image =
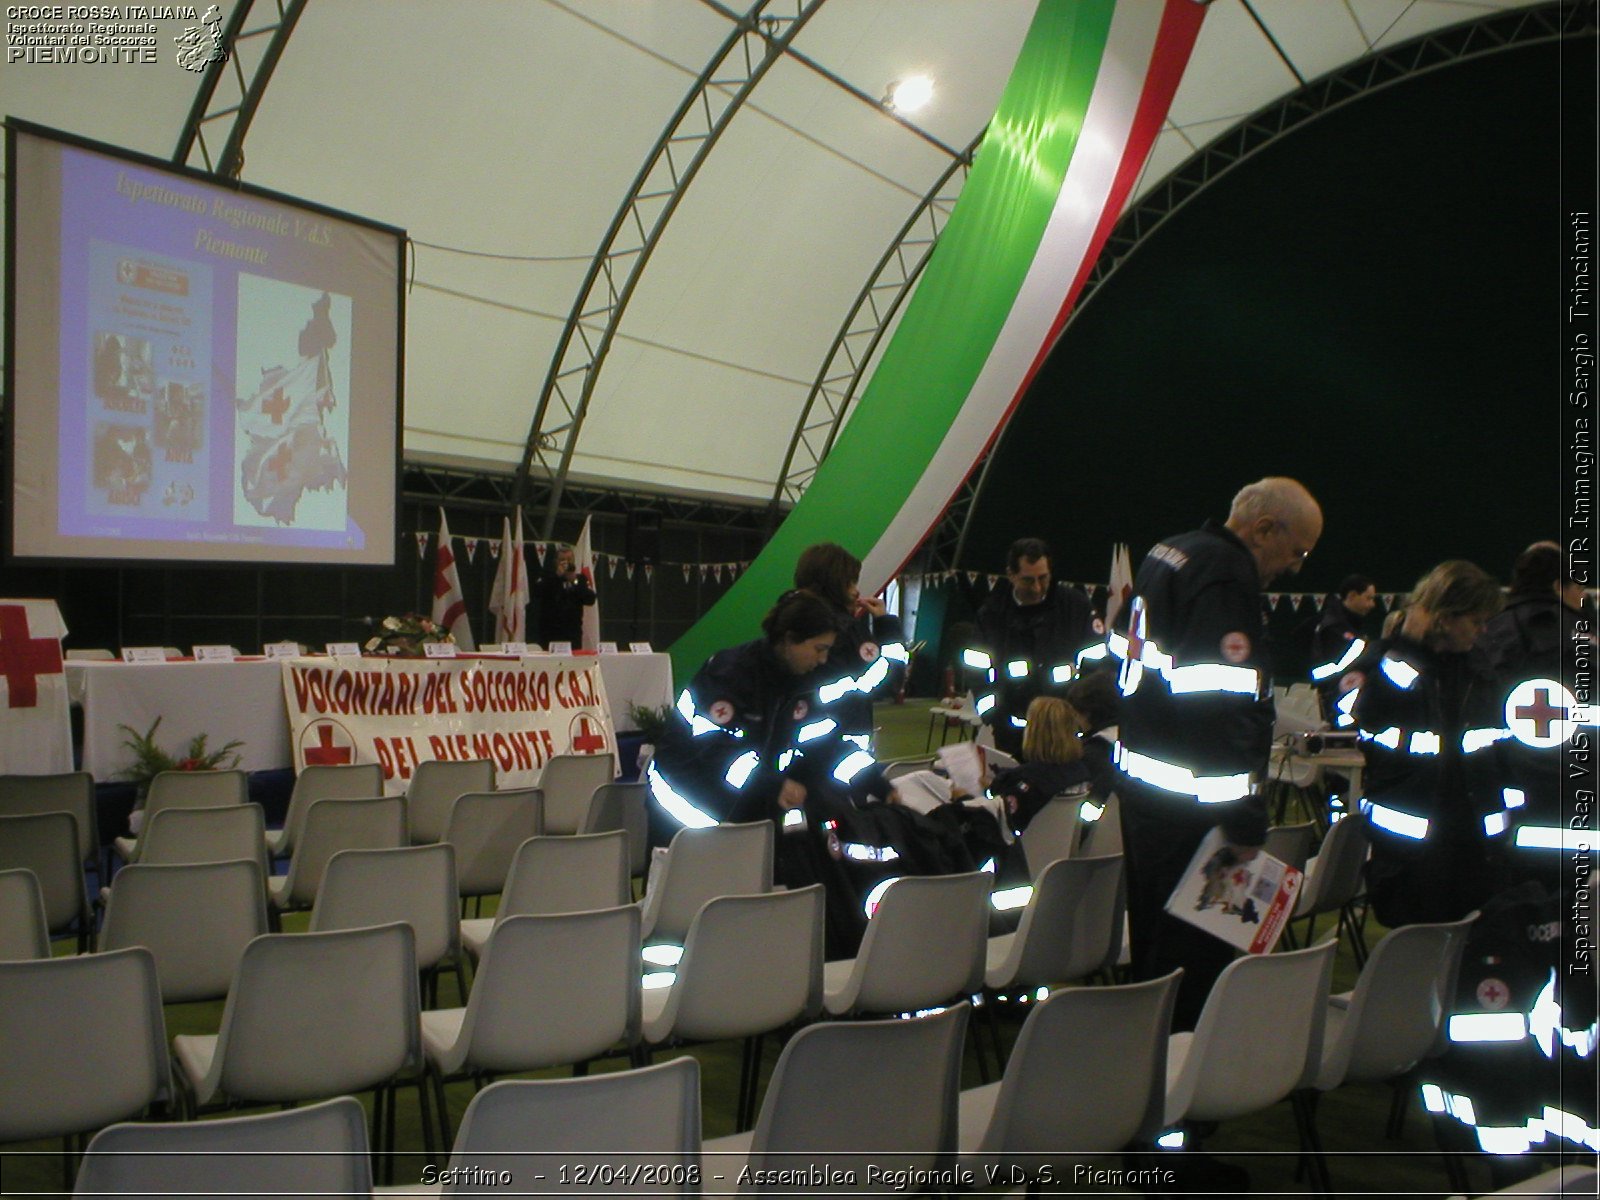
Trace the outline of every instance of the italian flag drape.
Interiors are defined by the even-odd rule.
[[[760,617],[791,581],[794,562],[806,545],[838,541],[864,560],[861,591],[875,593],[895,575],[938,521],[972,467],[999,432],[1044,360],[1146,161],[1193,48],[1205,9],[1193,0],[1041,0],[1006,89],[936,251],[848,424],[801,500],[735,586],[672,647],[675,671],[682,680],[716,649],[757,635]]]

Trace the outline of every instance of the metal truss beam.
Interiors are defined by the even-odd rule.
[[[550,485],[539,535],[548,540],[561,504],[573,455],[600,371],[631,296],[680,199],[739,108],[825,0],[758,0],[734,27],[694,83],[652,148],[600,244],[561,334],[538,399],[513,489],[513,504],[525,503],[535,462]]]
[[[242,172],[244,139],[282,53],[304,9],[306,0],[238,0],[223,35],[228,55],[210,64],[201,75],[200,83],[173,156],[174,163],[203,169],[220,178],[237,180]],[[259,24],[249,24],[259,8]]]
[[[1596,33],[1596,0],[1562,0],[1556,3],[1501,12],[1427,34],[1388,50],[1369,54],[1294,91],[1237,124],[1189,158],[1117,221],[1060,336],[1064,335],[1098,291],[1148,238],[1185,206],[1242,163],[1316,119],[1385,88],[1455,64],[1520,47]],[[925,544],[931,570],[955,569],[963,562],[972,518],[1004,430],[978,461]]]
[[[782,504],[797,502],[833,446],[861,382],[890,323],[928,261],[966,179],[981,133],[938,177],[878,261],[839,327],[803,404],[769,507],[769,526],[776,527]]]
[[[630,509],[653,508],[674,525],[760,533],[764,509],[758,501],[745,503],[639,490],[626,490],[569,480],[564,490],[560,515],[576,517],[606,514],[625,517]],[[425,505],[442,505],[453,510],[476,510],[504,514],[512,504],[515,476],[413,463],[406,465],[403,475],[402,500]],[[549,486],[536,483],[529,499],[535,506],[549,503]],[[550,540],[553,534],[543,534],[542,540]]]

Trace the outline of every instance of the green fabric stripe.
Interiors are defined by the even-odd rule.
[[[905,314],[848,424],[799,503],[742,577],[671,649],[676,677],[683,682],[717,649],[758,636],[760,619],[778,595],[792,585],[793,566],[803,548],[821,541],[835,541],[864,557],[900,509],[960,411],[1011,310],[1057,200],[1103,57],[1115,0],[1042,0],[965,187]]]

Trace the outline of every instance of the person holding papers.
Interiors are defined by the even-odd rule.
[[[1493,681],[1485,657],[1471,653],[1487,622],[1503,605],[1498,583],[1471,562],[1450,561],[1431,569],[1415,586],[1398,633],[1379,642],[1377,661],[1358,686],[1337,701],[1336,724],[1352,718],[1366,763],[1360,808],[1373,844],[1367,870],[1368,892],[1376,918],[1387,926],[1459,920],[1481,904],[1493,888],[1490,854],[1505,826],[1490,819],[1503,808],[1496,789],[1492,731],[1500,724]]]

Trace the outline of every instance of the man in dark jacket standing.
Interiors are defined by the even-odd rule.
[[[1028,704],[1038,695],[1062,696],[1073,677],[1077,653],[1104,637],[1087,596],[1078,588],[1052,582],[1049,546],[1039,538],[1022,538],[1013,543],[1007,554],[1007,589],[992,592],[978,613],[976,644],[962,656],[966,666],[983,674],[975,690],[979,716],[993,728],[996,748],[1014,756],[1020,752]]]
[[[1263,794],[1275,712],[1260,592],[1269,579],[1297,571],[1323,532],[1322,513],[1312,495],[1292,478],[1270,477],[1244,487],[1234,499],[1228,519],[1159,542],[1137,571],[1125,626],[1109,637],[1110,650],[1119,662],[1119,687],[1124,697],[1115,755],[1122,803],[1132,961],[1135,978],[1153,978],[1181,966],[1185,972],[1174,1016],[1174,1029],[1192,1030],[1217,975],[1234,956],[1230,945],[1166,914],[1165,905],[1203,839],[1218,825],[1241,858],[1250,858],[1265,839],[1267,820]]]
[[[589,580],[576,568],[573,548],[564,546],[556,549],[554,567],[542,566],[537,585],[539,642],[547,647],[551,642],[566,641],[574,648],[582,648],[582,608],[596,603],[596,594]]]

